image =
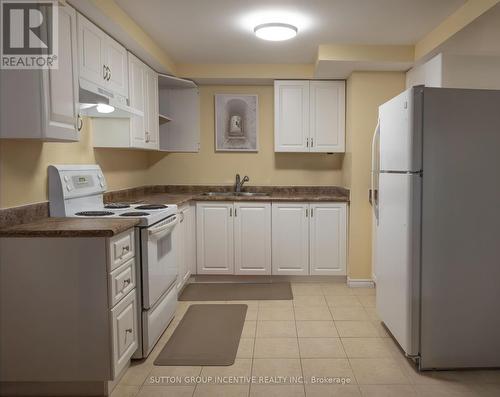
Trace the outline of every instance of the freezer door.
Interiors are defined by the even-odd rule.
[[[376,232],[376,245],[377,281],[376,298],[377,310],[380,317],[407,355],[414,355],[418,354],[419,281],[420,223],[420,204],[422,177],[417,174],[380,173],[379,182],[379,220]]]
[[[422,274],[421,367],[425,369],[442,368],[500,367],[500,207],[499,203],[500,197],[500,91],[425,88],[424,111],[424,145],[422,219]]]
[[[418,87],[414,89],[410,89],[402,93],[379,107],[380,131],[380,170],[385,171],[421,171],[421,161],[420,128],[416,128],[420,117],[419,111],[420,107],[418,103],[414,103],[414,91],[422,89]],[[419,100],[419,95],[415,98]]]

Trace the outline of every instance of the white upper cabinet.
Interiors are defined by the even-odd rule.
[[[129,96],[130,106],[142,112],[146,115],[146,104],[147,100],[146,93],[146,68],[143,62],[131,54],[129,53],[128,57],[129,85]],[[131,147],[145,147],[146,141],[146,117],[138,116],[132,116],[130,121]]]
[[[128,65],[127,50],[117,42],[108,36],[105,43],[105,65],[107,66],[109,75],[107,79],[108,85],[112,92],[116,93],[128,99]]]
[[[309,81],[300,81],[292,80],[290,81],[275,81],[274,87],[275,89],[275,152],[303,152],[308,151],[309,127]]]
[[[309,260],[308,256],[309,238],[309,205],[304,203],[273,203],[272,208],[272,275],[309,275]]]
[[[310,203],[310,246],[309,250],[310,258],[310,275],[346,275],[346,267],[347,205],[344,203]]]
[[[143,116],[133,115],[129,118],[92,118],[93,125],[94,147],[133,148],[153,150],[158,150],[159,144],[158,97],[158,76],[156,72],[132,54],[128,52],[128,64],[127,68],[128,73],[129,101],[131,107],[143,113]]]
[[[197,274],[233,274],[234,270],[234,252],[233,229],[233,203],[223,202],[202,202],[197,204],[196,209],[197,225],[196,223],[197,241]]]
[[[159,116],[158,103],[159,99],[158,94],[158,76],[156,72],[147,66],[145,64],[145,87],[146,109],[144,117],[145,121],[145,127],[146,147],[150,149],[158,149],[159,121]]]
[[[135,56],[129,53],[129,65],[130,97],[130,106],[144,113],[144,116],[133,116],[131,119],[131,146],[140,148],[151,149],[158,149],[158,131],[159,127],[158,114],[158,78],[157,73]]]
[[[345,81],[339,81],[283,80],[285,81],[275,81],[275,152],[345,152]]]
[[[79,68],[80,78],[92,83],[105,90],[105,95],[110,96],[119,95],[128,99],[128,70],[127,53],[126,49],[95,25],[80,14],[78,14],[78,37],[79,59]]]
[[[345,152],[345,85],[344,81],[310,81],[310,135],[309,148],[311,152]]]
[[[40,70],[0,70],[0,77],[2,113],[0,119],[0,138],[26,138],[50,141],[75,141],[79,140],[78,123],[81,127],[81,121],[78,116],[78,79],[76,13],[71,6],[59,6],[58,19],[59,26],[58,63],[58,69]]]
[[[235,273],[240,275],[249,274],[254,275],[258,274],[271,275],[271,203],[249,202],[236,202],[234,205],[234,241],[235,263]]]

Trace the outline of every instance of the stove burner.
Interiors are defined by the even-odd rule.
[[[157,204],[144,204],[146,205],[141,205],[136,207],[136,209],[148,210],[163,209],[167,208],[168,207],[167,205]]]
[[[114,213],[110,211],[81,211],[83,212],[78,212],[74,215],[83,216],[103,216],[114,215]]]
[[[128,217],[137,216],[146,216],[150,215],[149,213],[140,211],[136,211],[132,212],[127,212],[119,215],[122,216]]]
[[[121,209],[130,208],[130,204],[124,203],[109,203],[104,206],[105,208],[116,209]]]

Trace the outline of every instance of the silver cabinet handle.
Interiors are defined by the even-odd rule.
[[[310,211],[310,216],[312,219],[313,215],[313,208],[311,208]]]
[[[106,80],[107,80],[107,69],[106,65],[103,65],[103,79]]]
[[[306,147],[309,147],[309,138],[306,138]]]
[[[310,138],[311,142],[310,146],[313,147],[314,146],[313,142],[313,138],[312,137]]]
[[[123,246],[122,249],[121,257],[122,257],[130,251],[130,246],[126,245],[128,246]]]
[[[131,282],[131,278],[129,278],[124,280],[123,279],[123,283],[124,287],[128,286]]]
[[[124,331],[127,333],[132,333],[133,331],[133,329],[131,328],[129,328]]]
[[[111,70],[108,66],[107,68],[109,73],[108,76],[107,81],[109,81],[111,77],[112,73],[111,74]]]
[[[232,217],[232,208],[230,208],[230,217]]]
[[[237,217],[237,209],[235,206],[234,211],[234,216]]]
[[[81,131],[81,130],[83,126],[83,120],[80,114],[78,114],[77,117],[76,123],[76,127],[77,131]]]
[[[307,217],[308,217],[308,213],[309,211],[306,207],[306,214],[305,212],[306,216]]]

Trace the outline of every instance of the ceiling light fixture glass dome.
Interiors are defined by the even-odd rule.
[[[258,25],[254,28],[254,32],[256,36],[262,39],[270,41],[281,41],[288,40],[296,36],[298,32],[298,28],[290,24],[280,23],[266,23]]]

